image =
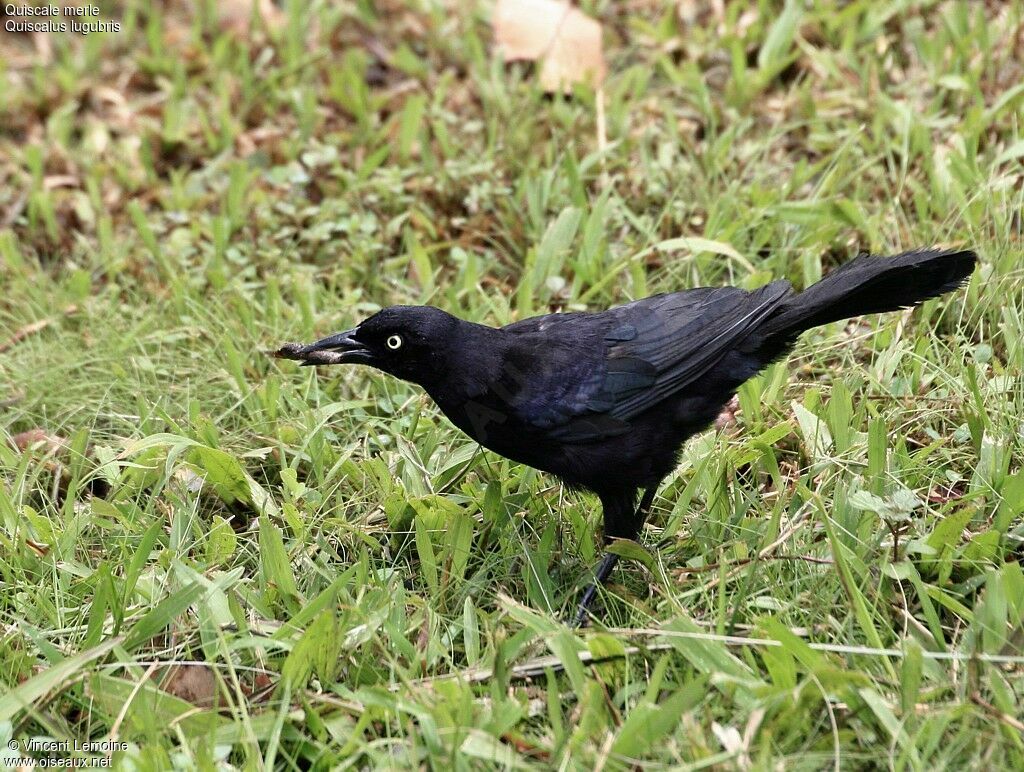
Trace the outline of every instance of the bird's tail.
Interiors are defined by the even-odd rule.
[[[786,349],[802,331],[831,322],[866,314],[886,312],[914,306],[926,300],[956,289],[970,276],[978,258],[973,251],[918,250],[889,257],[860,256],[845,264],[802,292],[794,295],[783,303],[762,329],[765,334],[762,352],[773,358]]]

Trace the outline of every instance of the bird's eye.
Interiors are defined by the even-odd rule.
[[[402,346],[403,342],[401,336],[397,335],[392,335],[387,338],[386,343],[387,347],[392,350],[398,350]]]

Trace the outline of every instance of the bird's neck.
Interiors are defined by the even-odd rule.
[[[456,408],[486,392],[500,377],[507,342],[501,330],[460,320],[456,333],[448,338],[445,349],[439,352],[432,372],[428,374],[420,384],[444,412]]]

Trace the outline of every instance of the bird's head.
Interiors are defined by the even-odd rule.
[[[445,365],[448,352],[455,338],[454,331],[461,321],[442,310],[428,306],[393,306],[384,309],[360,323],[357,327],[326,337],[311,344],[287,344],[274,353],[276,357],[298,360],[303,366],[352,363],[368,365],[406,380],[423,384]]]

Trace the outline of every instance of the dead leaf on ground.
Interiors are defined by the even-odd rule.
[[[273,689],[275,684],[267,672],[258,672],[253,679],[252,695],[256,701],[266,698]]]
[[[7,341],[0,344],[0,353],[7,351],[26,337],[39,332],[46,328],[51,323],[52,319],[42,319],[24,326],[15,332],[15,334]]]
[[[43,178],[43,185],[44,189],[49,191],[64,187],[69,188],[77,188],[80,184],[79,178],[73,175],[50,175]]]
[[[22,453],[34,447],[41,447],[48,453],[57,453],[66,449],[68,444],[65,437],[49,433],[42,429],[37,428],[13,435],[11,440],[15,448]]]
[[[184,466],[176,470],[173,475],[173,479],[181,483],[188,492],[193,493],[198,493],[203,487],[205,482],[205,478],[199,475],[191,468]]]
[[[22,389],[8,394],[0,398],[0,409],[11,407],[24,399],[26,395]]]
[[[271,0],[222,0],[218,5],[218,11],[221,27],[226,31],[239,35],[247,33],[254,11],[270,29],[277,29],[287,24],[287,14]]]
[[[204,664],[181,664],[172,666],[167,672],[160,685],[161,689],[172,695],[199,707],[207,708],[212,707],[218,702],[218,691],[216,678],[211,668]]]
[[[46,557],[51,549],[49,545],[34,541],[30,539],[25,540],[26,545],[40,557]]]
[[[236,144],[237,152],[243,157],[251,155],[258,150],[265,150],[273,153],[275,144],[289,132],[279,126],[261,126],[241,133],[236,138]]]
[[[726,17],[726,12],[724,0],[676,0],[676,14],[679,21],[686,27],[700,27],[710,30],[712,20],[718,24],[724,24]]]
[[[498,0],[494,10],[493,23],[496,50],[508,61],[519,60],[540,61],[540,85],[548,92],[567,91],[576,83],[589,82],[596,87],[601,85],[607,72],[602,45],[602,29],[600,23],[584,14],[578,9],[558,0]]]
[[[54,319],[48,318],[35,321],[24,326],[15,332],[10,339],[5,342],[0,342],[0,353],[5,352],[26,338],[43,330],[49,326]],[[71,305],[64,309],[65,316],[77,312],[77,306]]]
[[[37,52],[39,65],[48,65],[52,63],[53,59],[53,50],[49,36],[41,32],[31,32],[33,44]]]

